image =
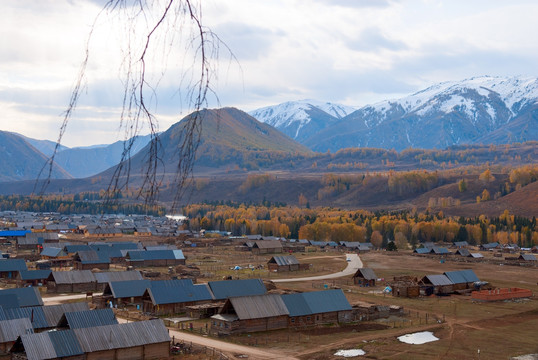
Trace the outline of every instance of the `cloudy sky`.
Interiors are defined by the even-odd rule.
[[[538,52],[538,2],[531,0],[496,1],[492,0],[415,0],[203,0],[203,21],[227,46],[221,44],[218,56],[211,60],[211,86],[218,99],[211,95],[209,106],[233,106],[247,111],[292,100],[311,99],[359,106],[409,94],[438,82],[463,79],[479,75],[512,76],[522,75],[537,76]],[[56,139],[62,118],[78,75],[90,29],[106,0],[22,0],[0,2],[2,45],[0,49],[0,129],[18,132],[37,139]],[[98,18],[90,43],[90,55],[78,108],[69,124],[63,143],[70,147],[112,142],[124,138],[119,121],[122,107],[125,61],[126,57],[138,58],[142,47],[132,39],[141,39],[147,26],[138,24],[130,32],[122,18],[105,13]],[[193,51],[186,40],[189,33],[187,21],[182,28],[185,36],[169,31],[160,34],[148,57],[147,79],[154,92],[147,92],[146,98],[159,123],[159,130],[165,130],[190,111],[186,87],[197,74]],[[157,18],[151,13],[144,19],[152,25]],[[149,131],[140,124],[142,134]]]

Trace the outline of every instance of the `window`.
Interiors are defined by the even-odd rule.
[[[295,323],[295,318],[291,318],[291,323]]]

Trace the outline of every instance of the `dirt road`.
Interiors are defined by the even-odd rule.
[[[275,283],[290,282],[306,281],[319,280],[338,278],[346,276],[353,275],[358,269],[364,267],[362,262],[357,254],[346,254],[346,260],[350,260],[347,263],[347,267],[342,271],[337,273],[308,277],[297,278],[285,279],[276,279],[271,281]]]
[[[70,295],[59,295],[47,297],[42,297],[44,305],[55,305],[60,304],[66,301],[73,300],[81,299],[85,299],[87,298],[86,294],[74,294]],[[103,294],[101,293],[94,293],[95,296],[99,296]]]

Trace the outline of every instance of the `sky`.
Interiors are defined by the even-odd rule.
[[[538,76],[538,2],[531,0],[445,0],[232,0],[204,0],[201,4],[202,24],[219,37],[218,48],[208,53],[211,91],[208,96],[208,107],[232,106],[247,111],[288,101],[311,99],[359,107],[364,105],[408,95],[439,82],[461,80],[475,76]],[[36,139],[56,139],[83,61],[88,43],[89,55],[77,108],[69,122],[62,144],[71,147],[110,143],[128,137],[130,123],[121,122],[126,63],[126,58],[139,59],[143,46],[135,40],[144,40],[150,26],[158,20],[157,11],[149,13],[132,27],[117,13],[100,11],[107,0],[0,1],[2,45],[0,49],[0,130],[17,132]],[[144,97],[162,132],[190,112],[188,88],[198,79],[199,58],[189,42],[191,29],[180,12],[160,29],[168,29],[155,35],[155,42],[148,49],[146,68],[148,87]],[[134,124],[138,133],[148,133],[147,124]],[[181,25],[181,33],[174,30],[172,25]],[[88,37],[95,21],[95,26],[89,42]],[[163,0],[156,0],[158,10]]]

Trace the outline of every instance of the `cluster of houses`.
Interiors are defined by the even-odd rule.
[[[160,319],[123,324],[119,324],[112,309],[90,310],[86,302],[69,303],[57,305],[44,305],[37,287],[29,287],[0,290],[0,354],[6,358],[36,360],[61,358],[66,359],[157,359],[169,357],[170,341],[168,331]]]
[[[421,247],[414,250],[414,253],[421,255],[439,255],[443,256],[448,255],[452,255],[466,258],[481,259],[485,258],[481,252],[471,252],[469,249],[469,244],[465,241],[453,243],[452,247],[456,249],[453,253],[448,248],[439,246],[434,243],[430,242],[423,243]],[[480,251],[495,251],[501,257],[502,257],[501,253],[510,253],[512,254],[520,252],[519,257],[510,257],[505,260],[515,260],[529,262],[536,262],[537,258],[532,254],[538,252],[538,247],[533,247],[532,249],[528,249],[531,253],[523,253],[524,250],[514,244],[500,244],[496,241],[491,243],[481,244],[479,247]]]
[[[434,295],[446,295],[458,292],[469,292],[476,289],[482,284],[472,269],[465,269],[467,270],[447,271],[442,274],[438,274],[426,275],[420,279],[407,276],[395,277],[393,281],[388,282],[390,291],[393,296],[402,297],[417,297],[421,295],[425,296]]]

